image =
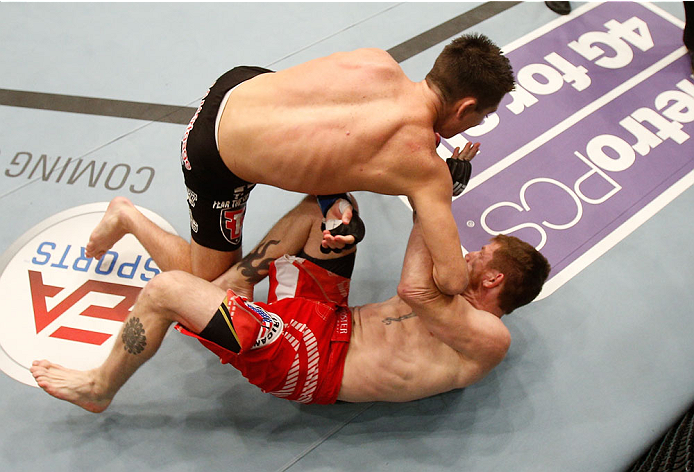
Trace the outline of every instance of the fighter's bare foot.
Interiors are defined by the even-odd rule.
[[[131,211],[137,211],[133,204],[125,197],[115,197],[109,204],[105,214],[91,234],[86,249],[85,256],[99,259],[120,239],[129,232],[127,225],[128,216]]]
[[[30,370],[39,387],[56,398],[70,402],[91,412],[99,413],[105,410],[111,402],[113,397],[104,394],[103,389],[96,380],[93,371],[79,371],[65,368],[45,360],[34,361]]]

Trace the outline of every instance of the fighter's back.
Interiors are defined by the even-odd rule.
[[[411,82],[387,52],[375,49],[361,49],[355,51],[332,54],[273,74],[263,74],[241,84],[231,95],[224,112],[219,131],[220,151],[227,166],[240,177],[251,182],[262,183],[305,193],[322,194],[353,190],[367,190],[390,194],[404,193],[403,186],[407,185],[400,176],[414,175],[432,154],[434,141],[432,108],[427,100],[423,83]]]

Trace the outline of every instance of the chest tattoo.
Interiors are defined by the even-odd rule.
[[[413,312],[396,318],[388,317],[384,318],[382,321],[384,324],[389,325],[393,322],[400,322],[404,320],[410,318],[418,316]]]

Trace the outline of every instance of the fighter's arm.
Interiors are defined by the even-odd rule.
[[[443,293],[451,295],[462,293],[468,282],[467,266],[464,259],[460,243],[457,226],[451,211],[452,185],[451,177],[447,167],[437,156],[427,162],[427,169],[420,169],[419,177],[416,182],[411,182],[408,196],[421,224],[424,241],[431,254],[433,262],[433,278],[436,285]]]
[[[423,227],[425,241],[434,261],[433,276],[437,287],[444,293],[451,295],[462,292],[467,285],[467,266],[464,262],[456,224],[451,212],[451,195],[460,195],[470,179],[471,167],[469,163],[479,151],[480,143],[469,142],[462,148],[456,147],[451,157],[446,160],[446,166],[441,166],[441,162],[436,155],[424,161],[433,168],[417,175],[429,176],[423,181],[410,182],[411,188],[416,188],[408,196],[411,205],[415,211],[419,208]],[[441,138],[437,133],[436,140],[437,146]],[[451,177],[453,187],[450,189]]]
[[[457,351],[469,361],[469,365],[475,370],[470,373],[472,379],[479,379],[497,365],[505,356],[510,344],[510,336],[500,319],[489,313],[476,309],[461,295],[450,296],[442,293],[436,286],[432,277],[432,260],[423,238],[417,214],[409,240],[397,293],[413,310],[433,335]]]

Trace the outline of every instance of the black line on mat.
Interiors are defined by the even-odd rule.
[[[46,110],[134,119],[179,124],[188,124],[196,108],[148,103],[67,95],[0,89],[0,105]]]
[[[0,105],[34,109],[143,120],[147,121],[180,124],[188,124],[196,109],[188,106],[178,106],[67,95],[4,89],[0,89]],[[451,37],[522,2],[489,1],[470,10],[388,50],[397,62],[402,62]]]
[[[446,22],[441,24],[390,49],[388,51],[398,63],[402,62],[422,52],[427,49],[452,37],[459,33],[512,7],[523,2],[517,2],[491,1],[478,6]]]

